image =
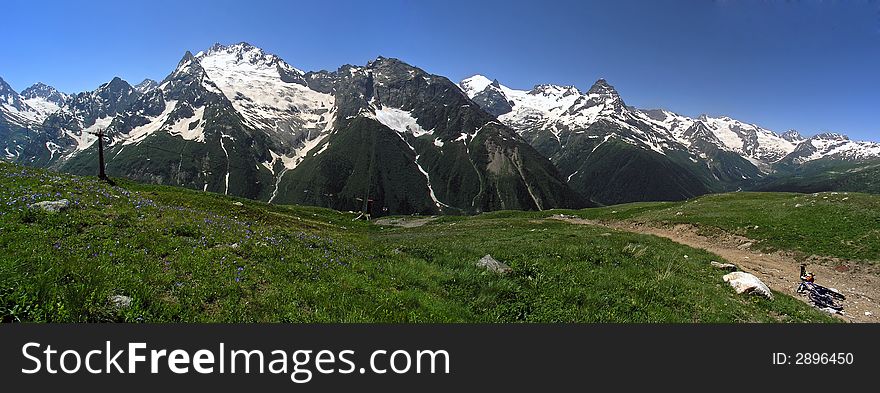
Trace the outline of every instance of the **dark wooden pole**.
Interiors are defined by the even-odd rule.
[[[111,185],[116,185],[106,174],[105,170],[104,149],[103,139],[105,135],[103,130],[92,134],[98,136],[98,144],[99,166],[99,179],[108,183]]]
[[[106,175],[105,170],[104,151],[103,146],[103,140],[104,136],[103,131],[97,133],[98,139],[99,161],[99,179],[106,181],[109,181],[109,179]]]

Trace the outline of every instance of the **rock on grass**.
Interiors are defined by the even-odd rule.
[[[512,268],[505,264],[501,262],[496,260],[488,254],[481,258],[476,264],[476,266],[484,268],[495,273],[504,274],[512,272]]]
[[[130,307],[132,302],[132,298],[127,296],[121,295],[114,295],[109,298],[111,303],[115,307],[121,309]]]
[[[772,291],[759,279],[755,276],[751,274],[743,272],[734,272],[723,276],[723,280],[731,285],[738,294],[752,294],[762,296],[768,299],[773,299]]]
[[[57,201],[44,201],[36,203],[29,205],[29,208],[34,209],[39,209],[51,213],[56,213],[66,209],[70,206],[70,202],[66,199],[62,199]]]

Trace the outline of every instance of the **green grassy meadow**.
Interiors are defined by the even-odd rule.
[[[871,263],[880,262],[880,196],[868,194],[839,192],[809,194],[781,193],[733,193],[708,195],[682,202],[636,203],[566,213],[594,220],[651,222],[668,225],[681,224],[694,224],[707,233],[723,231],[758,240],[755,246],[768,251],[783,250],[792,251],[804,257],[812,255],[840,258]]]
[[[660,238],[542,219],[546,212],[499,212],[470,217],[446,216],[416,228],[391,227],[353,220],[356,214],[311,207],[280,206],[184,189],[120,181],[114,188],[95,179],[0,163],[0,319],[4,322],[602,322],[622,323],[639,322],[832,322],[837,320],[779,292],[773,301],[735,294],[708,262],[719,257]],[[474,262],[487,253],[512,267],[512,273],[501,275],[476,267]],[[615,215],[663,214],[670,204],[622,206]],[[48,213],[26,207],[33,202],[69,199],[72,207],[59,213]],[[109,299],[116,294],[131,297],[131,307],[116,308]],[[601,218],[615,208],[580,210],[579,215]],[[852,251],[869,258],[877,248]],[[795,199],[799,196],[767,194],[767,198]],[[826,209],[822,196],[811,207]],[[724,203],[702,198],[690,203]],[[794,232],[789,242],[811,232]],[[871,220],[865,213],[851,220]],[[850,194],[851,201],[868,198]]]

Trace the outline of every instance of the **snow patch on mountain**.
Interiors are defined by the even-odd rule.
[[[432,134],[432,131],[425,131],[417,122],[417,120],[410,112],[394,108],[386,107],[375,109],[375,117],[379,122],[395,131],[402,133],[409,133],[416,137],[428,134]]]
[[[289,65],[278,57],[264,52],[258,48],[243,43],[229,46],[216,45],[206,52],[200,52],[196,58],[210,78],[224,95],[231,101],[235,109],[255,128],[283,133],[288,135],[321,128],[327,121],[325,114],[334,104],[334,95],[320,93],[290,79],[303,77],[303,72]]]
[[[78,131],[68,130],[64,130],[65,134],[69,137],[74,140],[76,145],[75,150],[72,154],[79,152],[88,148],[96,142],[98,138],[95,134],[106,130],[114,119],[113,115],[108,117],[99,118],[90,126]]]
[[[168,120],[171,114],[177,106],[177,101],[173,100],[165,102],[165,107],[163,111],[160,115],[153,117],[149,117],[149,122],[130,131],[127,138],[123,141],[123,145],[137,144],[141,142],[150,135],[160,130]]]
[[[168,126],[168,133],[171,135],[179,136],[186,140],[193,140],[199,142],[205,142],[204,128],[205,124],[204,118],[205,106],[194,109],[194,115],[185,119],[180,119]],[[221,138],[221,146],[222,144],[222,136]]]
[[[56,103],[48,100],[42,97],[33,97],[35,98],[24,99],[23,102],[33,109],[33,119],[37,122],[42,122],[51,114],[59,110],[60,106]]]

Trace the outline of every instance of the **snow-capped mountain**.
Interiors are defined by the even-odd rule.
[[[785,157],[783,162],[789,164],[803,164],[808,162],[826,159],[849,161],[859,161],[880,158],[880,143],[863,141],[852,141],[847,136],[837,133],[821,133],[800,142],[792,152]]]
[[[23,111],[27,109],[26,105],[24,105],[21,96],[16,91],[12,89],[10,85],[1,78],[0,79],[0,106],[7,111]]]
[[[471,102],[454,83],[441,76],[431,74],[398,60],[380,57],[364,66],[347,65],[334,72],[312,72],[305,75],[309,88],[335,96],[333,125],[302,163],[285,176],[279,186],[283,193],[277,200],[313,204],[329,199],[332,207],[348,209],[358,208],[375,194],[390,211],[449,212],[473,212],[502,209],[545,209],[554,206],[575,206],[580,204],[578,196],[566,185],[550,162],[539,154],[513,131]]]
[[[40,125],[41,136],[27,145],[20,161],[88,175],[95,171],[96,133],[103,131],[108,137],[105,152],[108,174],[143,181],[183,186],[280,203],[305,203],[345,210],[370,209],[374,214],[460,212],[473,212],[501,209],[537,209],[581,206],[580,197],[567,186],[551,163],[511,130],[472,102],[453,82],[394,59],[379,58],[363,66],[344,66],[334,72],[302,72],[271,53],[245,43],[226,46],[218,44],[195,55],[187,52],[173,71],[153,89],[136,88],[117,78],[91,92],[80,93],[68,99]]]
[[[17,92],[13,89],[0,77],[0,159],[9,160],[16,160],[20,155],[24,145],[28,143],[28,138],[31,133],[31,129],[37,125],[35,111],[27,105]]]
[[[800,143],[806,139],[796,130],[792,129],[787,131],[780,135],[782,138],[790,142],[796,143]]]
[[[596,152],[605,148],[604,144],[615,141],[662,156],[645,157],[648,166],[667,167],[678,176],[688,178],[653,185],[662,195],[635,195],[640,198],[657,199],[668,198],[677,199],[708,190],[735,189],[775,171],[785,163],[794,161],[799,164],[820,159],[859,160],[880,158],[873,143],[844,141],[821,136],[806,139],[794,130],[781,134],[728,117],[701,116],[692,118],[664,110],[641,110],[627,106],[615,89],[601,78],[585,94],[573,86],[539,85],[528,91],[512,89],[479,74],[460,82],[460,87],[472,100],[494,114],[505,124],[513,128],[556,164],[571,186],[601,203],[615,203],[632,199],[637,188],[645,188],[645,181],[634,181],[632,177],[643,177],[649,174],[635,171],[609,184],[607,178],[597,181],[594,177],[618,173],[621,169],[609,168],[603,173],[592,171],[589,178],[584,177],[590,168],[603,167],[601,163],[596,163]],[[616,195],[592,196],[598,183],[604,190],[617,188]]]
[[[116,77],[109,82],[103,84],[93,91],[79,93],[64,99],[58,109],[48,114],[38,125],[39,132],[34,135],[31,142],[22,154],[20,160],[32,165],[48,166],[60,161],[64,161],[72,155],[88,148],[97,138],[94,134],[108,127],[117,113],[126,109],[140,96],[129,84],[120,78]]]
[[[246,120],[251,127],[268,132],[286,146],[294,146],[318,133],[326,127],[330,119],[328,112],[334,105],[334,98],[332,94],[320,93],[308,87],[304,78],[305,73],[291,66],[277,56],[245,43],[239,43],[231,46],[216,45],[204,52],[199,52],[195,57],[204,69],[207,75],[231,102],[235,108]]]
[[[676,137],[672,130],[659,126],[656,121],[643,112],[627,106],[616,89],[603,79],[597,80],[587,92],[582,92],[574,86],[538,85],[529,91],[512,89],[480,75],[466,79],[460,85],[464,92],[480,105],[486,105],[485,97],[492,97],[494,102],[507,102],[511,109],[500,114],[498,119],[518,132],[540,152],[550,158],[573,188],[595,202],[605,204],[638,200],[679,199],[710,192],[710,180],[733,178],[740,180],[754,176],[757,171],[747,163],[736,162],[733,171],[729,168],[718,168],[717,163],[698,164],[702,162],[716,160],[716,155],[701,151],[692,151]]]
[[[788,138],[753,124],[746,123],[725,116],[717,117],[702,115],[694,119],[663,110],[647,110],[642,112],[651,118],[657,126],[669,132],[685,145],[690,146],[694,141],[686,132],[699,123],[711,133],[716,145],[721,149],[734,152],[767,169],[769,165],[780,160],[792,152],[800,141],[797,134],[788,134]]]
[[[108,136],[105,152],[108,173],[141,181],[182,186],[279,203],[304,203],[344,210],[370,209],[374,214],[467,213],[501,209],[541,209],[648,200],[676,200],[713,192],[747,189],[790,187],[783,176],[809,164],[811,174],[828,172],[835,162],[855,163],[880,158],[880,143],[851,141],[843,135],[826,134],[805,138],[794,130],[781,134],[728,117],[701,116],[692,118],[664,110],[642,110],[628,106],[614,87],[600,78],[585,93],[576,87],[546,84],[519,91],[478,74],[457,84],[401,61],[380,57],[362,66],[345,65],[334,71],[303,72],[271,53],[246,43],[213,46],[194,55],[188,51],[161,83],[146,79],[134,87],[118,77],[90,91],[69,96],[41,83],[17,93],[0,78],[0,158],[87,175],[95,172],[97,132]],[[846,171],[859,171],[859,166],[848,165]],[[851,184],[851,180],[821,184]]]
[[[158,82],[154,80],[148,78],[133,86],[133,87],[137,92],[141,94],[145,94],[159,86]]]
[[[41,122],[51,114],[57,111],[70,97],[70,96],[55,89],[55,88],[39,82],[22,91],[20,95],[26,104],[36,111],[38,114],[37,122]]]
[[[0,77],[0,111],[7,121],[20,126],[26,126],[34,124],[42,120],[40,112],[29,105],[22,96],[18,93],[6,82]]]
[[[560,145],[564,145],[563,136],[585,130],[600,119],[615,124],[621,128],[620,137],[634,144],[654,150],[661,153],[675,141],[668,132],[645,133],[644,115],[627,107],[616,90],[603,79],[599,79],[585,94],[573,86],[562,86],[549,84],[539,85],[528,91],[512,89],[480,75],[476,75],[461,82],[462,90],[476,102],[482,106],[487,105],[483,97],[493,97],[509,104],[510,110],[499,114],[497,118],[505,124],[519,131],[528,139],[533,139],[549,132]]]

